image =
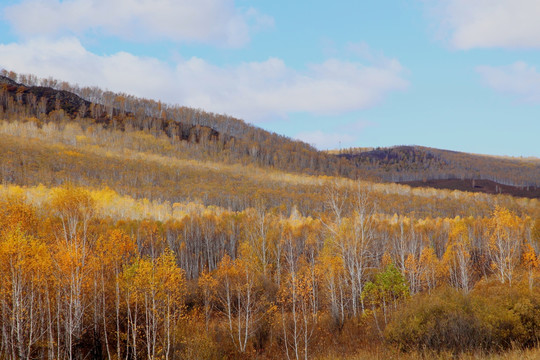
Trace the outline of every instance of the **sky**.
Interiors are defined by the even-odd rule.
[[[0,5],[0,67],[15,72],[55,78],[82,86],[91,86],[237,117],[268,130],[307,142],[322,150],[355,147],[376,147],[399,145],[418,145],[483,154],[540,157],[540,0],[295,0],[1,0]]]

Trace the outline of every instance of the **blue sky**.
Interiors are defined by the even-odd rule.
[[[312,1],[212,0],[3,0],[0,6],[0,68],[46,77],[50,76],[81,85],[95,85],[111,90],[231,115],[275,132],[306,141],[322,149],[357,146],[368,147],[414,144],[476,153],[540,157],[540,21],[540,0],[445,0]]]

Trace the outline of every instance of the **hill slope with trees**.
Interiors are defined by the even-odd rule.
[[[425,186],[476,192],[497,193],[506,193],[511,195],[538,198],[540,186],[540,158],[517,158],[471,154],[467,153],[416,146],[394,146],[396,147],[370,149],[356,148],[330,152],[338,157],[347,159],[364,172],[365,176],[380,180],[407,184],[411,186]]]
[[[540,202],[533,198],[426,188],[356,179],[364,171],[354,160],[316,151],[308,145],[266,132],[229,117],[91,89],[68,88],[51,80],[39,81],[55,97],[53,110],[41,112],[32,103],[38,79],[18,76],[16,81],[3,79],[0,95],[0,358],[15,359],[197,359],[252,359],[419,358],[471,356],[482,358],[499,353],[535,358],[540,352]],[[68,106],[76,95],[84,108],[71,113]]]
[[[196,144],[196,150],[189,154],[191,158],[231,163],[249,164],[303,174],[337,176],[364,180],[406,183],[412,186],[428,186],[477,192],[492,192],[489,187],[468,186],[474,180],[488,180],[496,183],[495,193],[503,193],[519,196],[538,198],[540,183],[540,159],[519,159],[477,155],[415,146],[403,146],[373,149],[352,149],[330,152],[322,152],[302,142],[266,131],[229,116],[207,113],[202,110],[164,104],[151,100],[102,90],[96,87],[80,87],[52,79],[39,79],[32,75],[19,75],[4,71],[0,78],[0,112],[7,118],[33,117],[46,122],[82,121],[86,124],[100,124],[106,129],[129,131],[138,130]],[[452,182],[441,182],[437,180],[461,180]]]

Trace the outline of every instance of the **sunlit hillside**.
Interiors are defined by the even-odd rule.
[[[387,169],[375,161],[320,152],[309,146],[225,116],[47,80],[26,76],[16,82],[4,79],[0,89],[0,211],[0,358],[13,359],[253,359],[288,359],[449,358],[535,358],[540,336],[540,202],[534,198],[417,187],[377,181]],[[450,170],[495,173],[497,179],[532,179],[538,171],[536,159],[515,165],[517,160],[489,158],[468,164],[470,158],[433,149],[420,149],[435,167],[432,174],[443,174],[439,164],[450,160]],[[398,156],[396,175],[405,164],[419,165]]]

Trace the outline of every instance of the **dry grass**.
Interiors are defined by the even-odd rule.
[[[497,354],[468,353],[459,355],[454,355],[448,352],[437,353],[433,352],[419,352],[403,353],[390,348],[380,349],[362,351],[354,355],[346,356],[338,354],[332,354],[315,358],[318,360],[415,360],[419,359],[426,360],[442,360],[446,359],[465,360],[536,360],[540,359],[540,348],[521,350],[514,350]]]

